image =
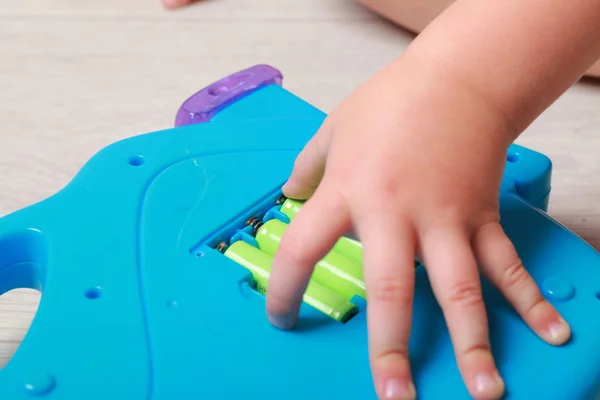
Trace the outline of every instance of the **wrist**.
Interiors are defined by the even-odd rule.
[[[597,0],[577,0],[570,2],[536,0],[526,1],[510,0],[490,3],[473,0],[457,0],[427,27],[413,42],[403,57],[414,59],[420,65],[460,83],[504,116],[515,128],[514,139],[549,106],[573,84],[577,81],[600,55],[600,26],[597,22],[600,14]]]
[[[391,76],[390,80],[402,90],[402,95],[412,103],[421,105],[423,116],[427,118],[427,114],[434,118],[438,115],[439,109],[443,109],[440,124],[448,123],[448,117],[464,128],[465,134],[474,135],[495,147],[506,150],[510,145],[522,132],[510,115],[506,114],[487,94],[455,74],[428,61],[414,57],[411,53],[407,53],[393,62],[388,68]]]

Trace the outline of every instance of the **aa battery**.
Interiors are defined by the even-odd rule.
[[[341,237],[332,248],[347,256],[352,258],[357,261],[362,265],[363,261],[363,245],[358,241],[345,237]],[[302,207],[303,202],[287,198],[283,202],[281,206],[281,212],[287,216],[291,221],[295,217]]]
[[[260,291],[264,293],[268,290],[268,282],[271,272],[273,260],[272,256],[241,240],[235,242],[224,251],[224,255],[249,270],[252,274],[256,284]],[[359,311],[356,306],[331,290],[311,279],[308,285],[303,298],[306,303],[337,321],[345,322]]]
[[[311,278],[337,293],[343,296],[346,300],[350,301],[355,295],[366,298],[362,267],[360,263],[354,259],[346,256],[335,249],[331,249],[327,255],[316,264]],[[259,226],[256,232],[256,239],[259,249],[273,257],[276,253],[285,231],[288,225],[276,219],[272,219]]]

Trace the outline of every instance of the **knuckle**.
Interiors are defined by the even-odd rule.
[[[374,280],[369,286],[367,292],[370,298],[377,302],[390,303],[405,306],[411,305],[412,297],[412,289],[407,285],[402,283],[395,279],[388,277],[381,277]]]
[[[447,300],[451,304],[468,307],[483,305],[483,299],[481,289],[478,281],[459,281],[451,286],[449,290]]]
[[[478,342],[462,349],[458,352],[459,357],[463,359],[469,357],[477,357],[483,354],[489,357],[491,354],[491,347],[489,342]]]
[[[530,280],[530,276],[524,267],[522,261],[518,259],[506,267],[501,271],[500,280],[500,286],[506,289],[510,289],[527,284]]]
[[[408,342],[399,343],[393,348],[383,349],[377,353],[372,353],[372,362],[375,363],[382,362],[386,360],[393,359],[399,360],[403,364],[406,369],[408,369],[409,359],[408,346]]]
[[[381,202],[385,204],[390,197],[396,197],[401,191],[403,186],[400,179],[394,174],[382,174],[377,180],[372,183],[374,187],[373,193],[376,194],[380,198]]]

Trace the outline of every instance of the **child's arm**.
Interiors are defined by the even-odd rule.
[[[310,198],[288,228],[274,263],[267,299],[268,316],[275,325],[285,329],[293,327],[304,290],[314,265],[348,229],[355,229],[364,245],[370,355],[376,390],[382,399],[414,398],[408,352],[414,283],[413,257],[423,260],[449,328],[461,373],[474,399],[499,398],[505,389],[489,349],[488,324],[479,283],[478,264],[486,278],[498,287],[530,327],[547,342],[558,345],[570,338],[570,328],[541,294],[499,224],[498,191],[503,173],[507,147],[539,114],[576,81],[600,55],[600,2],[596,0],[458,0],[420,35],[403,55],[360,87],[329,115],[322,127],[299,156],[284,191],[289,197]]]
[[[600,3],[596,0],[512,0],[494,1],[460,0],[447,9],[413,43],[405,56],[415,58],[415,62],[429,65],[438,75],[461,82],[505,116],[514,126],[517,135],[545,109],[586,72],[589,67],[600,58]]]

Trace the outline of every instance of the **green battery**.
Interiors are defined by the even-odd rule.
[[[363,261],[363,247],[361,242],[345,237],[341,237],[332,248],[351,258],[357,261],[362,265]],[[281,212],[287,216],[291,221],[295,217],[302,207],[303,202],[287,198],[281,206]]]
[[[312,276],[312,278],[330,289],[343,296],[346,300],[350,300],[356,295],[366,298],[362,268],[360,263],[336,250],[332,249],[327,255],[316,264]],[[274,256],[279,246],[284,233],[288,225],[276,219],[271,219],[259,227],[256,232],[256,240],[260,249],[271,256]]]
[[[291,220],[295,217],[300,210],[303,204],[303,202],[287,198],[283,203],[281,206],[281,212],[287,216]]]
[[[356,240],[349,238],[345,237],[341,237],[332,248],[343,254],[357,261],[361,266],[363,262],[363,248],[362,243]]]
[[[268,282],[271,272],[273,257],[245,242],[240,240],[235,242],[224,251],[224,255],[233,261],[239,264],[251,272],[255,281],[256,287],[259,292],[266,294],[268,286]],[[308,285],[303,298],[304,302],[332,318],[341,322],[345,322],[358,312],[358,308],[353,304],[337,294],[316,282],[311,280]]]

